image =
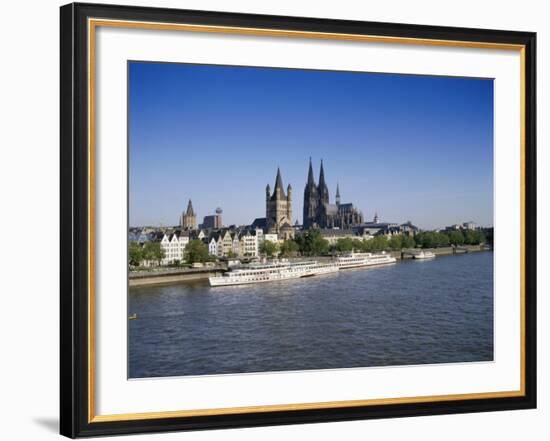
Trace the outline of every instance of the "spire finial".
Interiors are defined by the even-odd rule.
[[[194,211],[191,199],[189,199],[187,208],[186,215],[190,216],[194,216]]]
[[[325,182],[324,173],[323,160],[321,159],[320,169],[319,184],[320,185],[326,185]]]
[[[276,180],[275,184],[275,188],[274,189],[276,194],[278,188],[279,189],[280,189],[282,195],[284,196],[283,184],[281,174],[280,169],[278,166]]]
[[[314,177],[312,163],[312,159],[310,155],[309,162],[308,177],[307,181],[307,185],[310,186],[315,186],[315,181]]]

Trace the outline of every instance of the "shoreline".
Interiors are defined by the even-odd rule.
[[[129,272],[128,283],[129,288],[160,285],[168,285],[206,280],[210,277],[226,271],[225,267],[219,266],[208,268],[184,269],[178,269],[172,270],[168,269],[149,273],[145,272],[130,274]],[[444,256],[474,252],[493,251],[493,249],[485,249],[484,247],[476,245],[465,245],[456,249],[452,247],[425,249],[432,252],[437,256]],[[386,253],[399,260],[412,260],[412,256],[405,249],[400,251],[390,251]],[[325,260],[330,258],[324,256],[311,257],[320,260]]]

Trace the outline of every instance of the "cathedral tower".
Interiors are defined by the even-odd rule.
[[[303,229],[318,228],[337,228],[346,229],[363,223],[363,217],[361,212],[351,203],[342,203],[339,188],[337,184],[335,204],[330,204],[329,190],[325,178],[323,161],[321,160],[319,180],[319,185],[315,184],[312,165],[310,157],[308,177],[304,192]]]
[[[312,164],[310,157],[309,166],[308,177],[304,192],[303,219],[303,228],[308,229],[314,225],[318,207],[318,193],[316,184],[314,178]]]

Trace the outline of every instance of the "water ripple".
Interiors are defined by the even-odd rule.
[[[344,271],[338,274],[308,279],[291,280],[258,285],[210,288],[204,283],[183,284],[159,287],[132,288],[129,297],[129,312],[138,314],[138,319],[129,322],[129,372],[131,378],[148,377],[335,368],[477,361],[493,360],[493,254],[486,252],[457,256],[440,257],[428,262],[409,261],[386,267]]]

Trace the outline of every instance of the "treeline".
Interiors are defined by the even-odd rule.
[[[165,252],[161,247],[159,242],[146,242],[142,245],[136,242],[132,241],[129,245],[129,264],[132,266],[139,266],[144,261],[155,262],[158,266],[165,256]]]
[[[428,248],[443,247],[453,245],[453,246],[468,245],[477,245],[488,242],[483,232],[479,230],[456,230],[448,233],[440,232],[419,232],[415,237],[415,242],[417,247]]]
[[[129,262],[131,266],[139,266],[144,262],[151,262],[160,265],[165,256],[165,252],[161,247],[159,242],[146,242],[142,245],[136,242],[130,242],[129,249]],[[188,265],[195,263],[202,263],[215,261],[216,257],[209,254],[208,246],[198,239],[190,241],[185,247],[183,263],[177,260],[172,263],[171,266],[179,266],[184,263]]]
[[[378,252],[388,250],[397,251],[408,248],[431,248],[466,245],[477,245],[488,242],[482,231],[478,230],[452,231],[448,233],[430,231],[417,233],[414,237],[402,234],[394,235],[389,238],[385,236],[376,236],[369,240],[363,240],[348,237],[339,239],[332,245],[321,234],[319,230],[311,229],[303,233],[299,234],[293,239],[286,240],[279,244],[267,240],[262,243],[259,250],[262,255],[269,257],[279,256],[283,257],[304,256],[318,256],[336,252],[341,253],[354,251],[359,252]],[[139,266],[145,261],[153,262],[159,265],[166,255],[158,242],[147,242],[142,245],[135,242],[130,242],[129,249],[129,261],[131,266]],[[199,262],[215,261],[216,257],[209,254],[208,247],[201,241],[197,239],[189,241],[184,252],[184,261],[187,265]],[[236,257],[230,252],[229,258]],[[184,262],[175,262],[178,266]]]
[[[368,241],[349,237],[339,239],[332,245],[324,238],[318,230],[309,230],[305,233],[297,235],[294,239],[285,241],[280,245],[268,241],[264,242],[260,248],[261,253],[270,257],[280,254],[281,256],[288,257],[297,255],[312,256],[327,254],[334,252],[378,252],[388,250],[397,251],[408,248],[431,248],[466,245],[477,245],[488,242],[483,232],[478,230],[454,231],[448,233],[442,232],[421,232],[414,236],[400,234],[389,237],[383,236],[376,236]]]

